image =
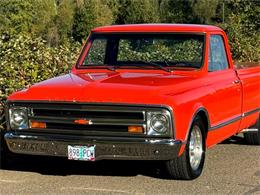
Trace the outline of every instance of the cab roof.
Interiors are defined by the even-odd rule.
[[[205,32],[220,31],[224,31],[220,28],[215,26],[209,25],[186,24],[129,24],[127,25],[114,25],[108,26],[98,27],[92,30],[92,32],[199,32],[203,33]]]

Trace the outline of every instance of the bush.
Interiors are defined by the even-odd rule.
[[[56,47],[48,47],[45,41],[41,38],[31,38],[30,36],[24,35],[9,36],[2,34],[0,41],[0,99],[5,99],[9,95],[16,90],[28,87],[33,84],[64,73],[68,71],[73,63],[75,63],[80,47],[80,43],[69,43]]]
[[[5,129],[6,121],[5,120],[4,105],[4,101],[0,101],[0,131],[3,129]]]

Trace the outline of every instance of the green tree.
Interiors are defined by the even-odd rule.
[[[162,22],[173,23],[192,23],[194,22],[194,18],[192,14],[191,15],[192,11],[193,0],[173,0],[175,1],[169,0],[161,0],[160,5],[160,18]]]
[[[213,19],[216,15],[216,12],[219,1],[217,0],[197,0],[197,1],[193,3],[192,9],[194,16],[196,16],[198,20],[199,23],[208,24],[212,22],[212,17]]]
[[[72,29],[74,17],[75,9],[75,5],[76,7],[74,0],[63,0],[57,3],[57,14],[55,22],[58,29],[60,38],[62,42],[67,41],[69,37],[70,39],[72,36]]]
[[[137,0],[119,0],[118,3],[118,14],[116,18],[116,23],[121,24],[145,23],[155,23],[159,22],[159,1],[155,0],[141,0],[143,1]]]
[[[227,17],[226,23],[222,24],[222,28],[226,31],[229,37],[229,41],[234,59],[241,61],[253,61],[260,62],[260,28],[259,30],[260,24],[259,25],[260,17],[260,1],[242,0],[231,0],[225,4],[231,12]]]
[[[46,40],[49,45],[57,45],[59,42],[59,38],[58,29],[55,23],[55,19],[57,15],[57,5],[55,0],[36,0],[36,3],[34,0],[30,0],[34,7],[33,9],[35,12],[34,20],[32,28],[32,32],[35,36],[40,37],[41,37]]]
[[[53,20],[57,13],[55,0],[25,0],[27,1],[19,0],[0,0],[0,24],[1,22],[0,31],[3,32],[7,32],[11,34],[15,34],[24,33],[33,35],[37,36],[41,36],[46,39],[49,39],[49,37],[53,36],[52,29],[55,25]]]
[[[130,3],[130,5],[126,7],[126,13],[127,13],[125,17],[125,23],[155,23],[159,22],[159,6],[158,1],[154,0],[145,0],[141,1],[137,0],[131,0]]]
[[[33,23],[33,19],[36,13],[34,11],[32,3],[30,1],[14,0],[1,0],[0,3],[0,28],[1,32],[6,31],[7,31],[11,33],[30,32],[32,28]]]
[[[108,5],[101,0],[78,0],[76,5],[76,9],[74,17],[73,30],[73,35],[74,39],[81,42],[83,38],[84,40],[88,34],[91,30],[93,28],[99,26],[108,25],[113,23],[113,14],[111,10]]]

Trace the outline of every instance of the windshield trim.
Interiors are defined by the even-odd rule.
[[[203,69],[205,65],[206,51],[206,32],[163,32],[144,32],[146,31],[142,32],[98,32],[91,32],[84,46],[76,63],[76,69],[81,69],[79,70],[86,69],[91,69],[86,66],[82,65],[86,56],[88,55],[89,50],[96,35],[100,36],[105,35],[103,36],[112,35],[125,35],[129,34],[134,35],[147,34],[152,35],[156,34],[157,35],[163,35],[161,34],[169,35],[173,34],[173,35],[177,34],[181,34],[186,35],[184,34],[191,35],[202,35],[203,37],[203,42],[202,55],[201,66],[198,68],[194,68],[194,70],[201,70]],[[100,66],[101,68],[103,65],[105,70],[106,68],[104,67],[108,65],[104,64],[98,66]],[[175,69],[175,67],[171,66],[169,66],[173,69]],[[186,69],[182,67],[183,71],[184,70]],[[190,67],[187,67],[187,69],[190,69]]]

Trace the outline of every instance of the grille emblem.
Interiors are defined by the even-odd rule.
[[[77,119],[73,121],[75,122],[73,123],[84,125],[89,125],[93,124],[91,120],[83,119]]]

